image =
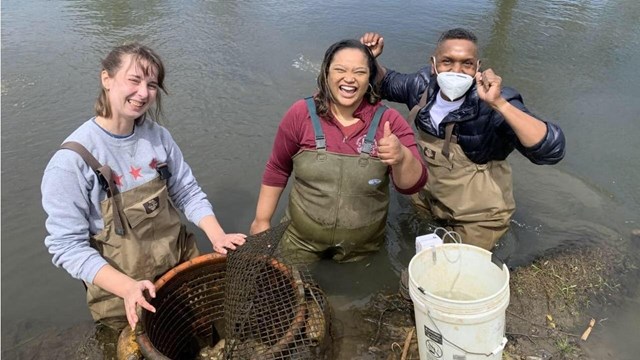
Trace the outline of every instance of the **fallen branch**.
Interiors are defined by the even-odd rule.
[[[383,323],[382,320],[385,313],[385,312],[389,310],[388,308],[385,308],[381,313],[378,320],[377,330],[372,342],[371,341],[371,345],[375,345],[377,343],[380,332],[381,327]]]
[[[400,360],[406,360],[406,359],[411,341],[412,339],[415,328],[411,328],[405,340],[401,358]]]
[[[546,336],[541,336],[525,334],[519,333],[507,332],[504,334],[511,336],[520,336],[525,337],[532,343],[537,345],[537,344],[532,338],[543,338],[545,339],[550,337]]]

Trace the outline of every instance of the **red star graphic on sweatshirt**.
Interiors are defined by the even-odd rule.
[[[114,172],[112,172],[112,177],[115,184],[120,187],[122,186],[122,180],[123,176],[118,174]]]
[[[152,169],[156,169],[158,164],[158,160],[155,158],[154,157],[150,163],[149,162],[149,167]]]
[[[130,173],[133,177],[135,181],[138,177],[142,177],[141,173],[140,175],[141,168],[134,168],[131,164],[129,173]]]

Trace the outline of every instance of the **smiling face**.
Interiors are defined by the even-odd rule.
[[[157,69],[143,60],[138,60],[132,55],[128,54],[123,56],[120,67],[112,77],[105,69],[101,74],[103,87],[107,90],[107,97],[111,110],[111,118],[132,121],[142,116],[156,100],[158,88]]]
[[[441,43],[437,49],[434,57],[432,60],[438,73],[445,72],[450,72],[463,73],[473,77],[479,67],[478,53],[476,44],[469,40],[463,39],[450,39]]]
[[[359,105],[368,89],[370,73],[369,66],[366,55],[360,49],[352,48],[344,48],[335,53],[329,67],[327,79],[333,102],[337,107],[355,110]]]

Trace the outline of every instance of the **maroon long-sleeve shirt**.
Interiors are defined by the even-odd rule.
[[[262,183],[265,185],[284,188],[293,169],[293,162],[292,157],[300,151],[307,149],[315,149],[315,134],[305,100],[298,100],[290,107],[280,123],[275,139],[271,155],[266,165]],[[333,116],[320,118],[321,126],[326,139],[326,148],[328,152],[340,154],[358,155],[376,110],[381,104],[372,105],[363,100],[353,115],[361,120],[355,124],[344,128]],[[399,188],[394,184],[398,192],[405,194],[413,194],[420,190],[425,184],[427,180],[427,170],[420,156],[413,132],[407,122],[397,110],[390,108],[383,115],[376,132],[374,146],[370,156],[377,157],[377,141],[384,136],[384,123],[389,122],[391,132],[397,136],[400,142],[410,150],[413,156],[417,158],[422,166],[422,175],[412,188],[404,189]]]

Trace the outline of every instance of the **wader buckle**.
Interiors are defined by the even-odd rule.
[[[169,179],[172,175],[170,172],[166,163],[161,163],[157,165],[156,169],[159,174],[160,178],[160,179],[164,180]]]
[[[99,184],[104,191],[110,196],[111,194],[109,184],[107,180],[103,174],[98,170],[95,170],[96,176],[97,174]]]

